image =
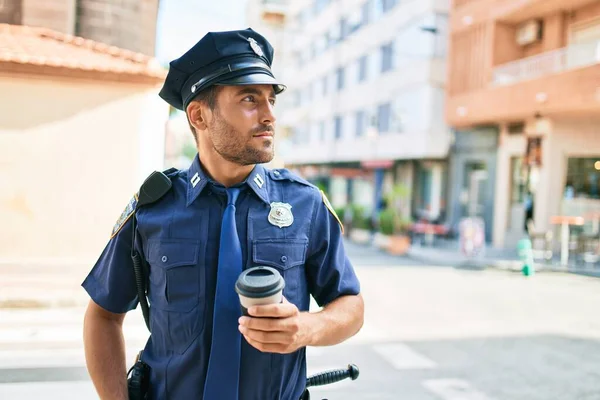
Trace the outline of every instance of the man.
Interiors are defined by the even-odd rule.
[[[200,152],[188,170],[168,172],[172,188],[158,202],[136,209],[136,196],[115,226],[111,239],[83,285],[91,297],[84,324],[84,340],[88,370],[101,399],[127,399],[126,366],[122,325],[125,313],[135,308],[138,299],[131,255],[133,251],[142,255],[149,270],[148,291],[151,335],[140,359],[150,367],[149,399],[260,400],[298,400],[303,391],[306,378],[305,347],[335,345],[356,334],[363,324],[363,303],[357,278],[343,248],[341,227],[325,196],[312,185],[286,170],[269,170],[259,164],[273,160],[276,95],[286,88],[274,78],[270,68],[274,51],[266,39],[251,29],[237,31],[209,33],[179,59],[173,61],[160,96],[174,107],[185,111]],[[236,277],[247,267],[265,265],[277,268],[285,280],[284,303],[249,308],[250,317],[242,317],[234,285]],[[320,312],[309,313],[309,294],[323,307]]]

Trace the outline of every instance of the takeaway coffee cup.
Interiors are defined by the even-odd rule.
[[[235,285],[235,289],[239,296],[242,311],[243,315],[248,315],[248,308],[257,305],[263,305],[281,303],[283,299],[282,293],[285,286],[285,282],[282,276],[276,269],[265,266],[258,266],[247,269],[241,273]]]

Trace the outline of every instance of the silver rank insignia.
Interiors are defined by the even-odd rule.
[[[268,221],[273,225],[277,226],[281,228],[291,226],[294,220],[293,215],[291,211],[292,206],[287,203],[275,202],[270,203],[271,209],[268,217]]]
[[[263,57],[264,55],[262,49],[255,39],[250,37],[250,38],[247,39],[252,49],[259,57]]]

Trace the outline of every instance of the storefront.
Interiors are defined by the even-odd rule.
[[[494,236],[494,245],[498,247],[513,247],[518,239],[524,237],[527,218],[531,218],[531,226],[538,232],[553,231],[557,237],[559,227],[552,224],[552,216],[581,216],[586,220],[585,230],[589,230],[593,224],[594,214],[600,212],[600,119],[588,118],[565,119],[535,119],[527,122],[521,134],[510,134],[505,127],[501,136],[498,157],[498,172],[496,192],[496,208]]]

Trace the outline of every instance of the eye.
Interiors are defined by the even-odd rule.
[[[250,102],[255,102],[255,99],[253,95],[250,95],[245,97],[241,100],[243,101]]]
[[[276,102],[277,101],[273,98],[274,99],[270,99],[269,101],[272,106],[275,106]]]

